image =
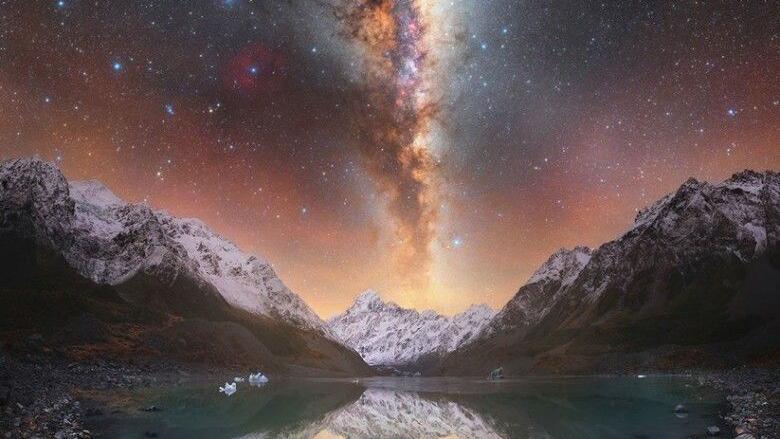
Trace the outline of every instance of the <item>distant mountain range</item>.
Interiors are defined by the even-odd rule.
[[[429,361],[454,350],[469,342],[481,332],[484,327],[496,313],[486,305],[474,305],[465,311],[452,317],[446,317],[429,310],[421,312],[403,308],[392,302],[384,302],[375,292],[368,290],[358,296],[352,306],[343,313],[334,317],[327,322],[332,332],[348,345],[356,350],[369,365],[396,366],[409,365],[424,359]]]
[[[527,282],[476,338],[446,357],[434,372],[448,374],[482,374],[499,364],[510,372],[572,372],[600,370],[721,366],[746,362],[776,362],[780,357],[780,182],[779,173],[744,171],[717,185],[692,179],[638,214],[632,227],[626,233],[592,251],[583,247],[556,252]]]
[[[235,245],[214,233],[199,220],[177,218],[142,204],[125,203],[97,181],[67,182],[55,165],[36,159],[5,160],[0,166],[0,252],[2,295],[9,303],[7,325],[26,314],[39,315],[41,310],[24,308],[23,301],[13,302],[18,295],[45,297],[52,294],[46,278],[58,278],[61,290],[110,290],[121,306],[147,308],[150,315],[164,312],[162,331],[153,330],[154,325],[140,325],[146,337],[172,337],[163,344],[181,342],[183,354],[196,344],[215,352],[244,351],[234,348],[237,343],[254,352],[246,358],[264,357],[282,363],[295,363],[328,369],[343,367],[344,374],[369,370],[351,350],[344,348],[321,319],[279,279],[270,265],[260,257],[243,253]],[[116,317],[77,309],[74,316],[58,318],[65,325],[74,324],[73,319],[86,319],[96,326],[114,326]],[[117,344],[124,343],[120,328],[103,328]],[[300,360],[313,353],[312,358],[333,356],[334,364]],[[143,340],[133,340],[139,350],[151,349]],[[238,327],[215,329],[224,322],[234,322]],[[219,362],[237,362],[242,358],[213,358]],[[128,325],[141,323],[131,319],[120,323]],[[190,340],[200,333],[206,339]],[[269,355],[267,350],[276,351],[277,355]],[[188,334],[179,340],[185,329]]]
[[[56,166],[35,158],[0,161],[0,341],[11,350],[58,352],[75,358],[148,356],[214,364],[252,364],[272,373],[363,375],[373,373],[368,365],[422,371],[427,374],[482,375],[501,365],[507,373],[546,372],[581,372],[715,366],[778,361],[780,350],[780,173],[744,171],[717,185],[691,180],[638,214],[632,227],[622,236],[595,249],[581,247],[555,252],[499,312],[478,304],[452,317],[402,308],[367,290],[344,312],[325,323],[279,279],[265,259],[245,253],[195,219],[180,219],[142,204],[124,203],[97,181],[67,182]]]

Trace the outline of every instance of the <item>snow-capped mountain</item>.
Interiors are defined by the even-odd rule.
[[[454,373],[480,372],[497,363],[513,365],[518,369],[529,366],[528,358],[547,352],[547,359],[570,352],[589,353],[622,352],[667,344],[689,344],[718,342],[726,337],[745,336],[750,329],[770,325],[780,309],[780,268],[777,264],[780,249],[780,174],[770,171],[760,173],[748,170],[734,175],[724,182],[715,184],[689,179],[677,191],[662,198],[638,214],[631,228],[621,236],[591,251],[582,247],[556,253],[539,269],[499,313],[478,338],[446,359],[444,369]],[[757,349],[760,343],[754,343],[750,348]]]
[[[318,413],[316,409],[302,410],[304,416],[309,415],[304,421],[286,423],[279,429],[268,431],[255,431],[238,437],[245,439],[277,438],[282,439],[308,439],[318,437],[333,437],[355,439],[393,438],[398,439],[427,439],[450,438],[475,439],[497,439],[515,437],[531,439],[549,439],[555,436],[548,433],[545,424],[546,419],[534,417],[528,403],[510,399],[501,399],[487,407],[480,403],[485,395],[473,394],[447,395],[424,392],[414,392],[392,388],[368,387],[359,397],[342,406],[325,413]],[[583,431],[568,417],[566,425],[557,429]],[[580,409],[567,400],[560,402],[554,401],[563,405],[562,410],[574,411]],[[547,422],[560,421],[556,419]]]
[[[636,319],[670,312],[669,306],[676,305],[675,301],[690,295],[703,302],[700,306],[712,304],[718,291],[731,296],[739,291],[736,285],[723,284],[730,268],[747,267],[768,253],[776,254],[780,237],[780,174],[769,171],[762,173],[744,171],[721,183],[715,184],[689,179],[675,193],[667,195],[637,215],[633,227],[619,238],[599,247],[565,293],[567,301],[560,301],[556,314],[566,326],[578,325],[628,312]],[[743,280],[736,275],[735,284]]]
[[[453,350],[474,338],[493,317],[495,312],[485,305],[475,305],[463,312],[449,318],[429,310],[421,312],[403,308],[392,302],[384,302],[375,292],[368,290],[358,296],[352,306],[343,313],[328,320],[328,324],[333,333],[349,346],[355,349],[368,364],[388,366],[408,364],[430,354],[442,354]]]
[[[328,416],[325,426],[326,430],[347,438],[370,438],[374,437],[401,438],[440,438],[444,437],[471,438],[500,438],[508,436],[497,431],[493,422],[474,410],[448,400],[427,399],[413,393],[396,391],[391,389],[368,388],[356,402]]]
[[[549,312],[551,307],[557,300],[562,292],[574,281],[591,258],[591,249],[579,246],[571,250],[561,249],[555,253],[531,276],[527,282],[504,307],[486,327],[485,332],[489,334],[511,330],[521,327],[529,327],[537,323]]]
[[[0,163],[0,230],[19,230],[62,255],[69,265],[82,275],[100,284],[119,285],[142,273],[169,284],[183,276],[208,290],[215,291],[231,305],[257,315],[265,316],[328,335],[330,331],[321,319],[277,277],[269,263],[259,257],[243,252],[232,243],[216,234],[199,220],[176,218],[162,211],[156,211],[143,204],[125,203],[98,181],[68,182],[54,164],[37,159],[15,159]]]

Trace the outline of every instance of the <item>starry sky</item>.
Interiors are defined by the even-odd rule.
[[[780,169],[780,27],[778,5],[773,1],[559,2],[504,0],[210,0],[194,1],[0,0],[0,158],[36,155],[57,163],[69,179],[98,179],[127,201],[144,202],[179,216],[198,217],[245,250],[266,257],[288,285],[325,318],[341,311],[364,289],[371,288],[402,305],[452,314],[478,302],[500,308],[547,257],[560,247],[597,246],[628,229],[637,211],[691,177],[717,181],[745,168]]]

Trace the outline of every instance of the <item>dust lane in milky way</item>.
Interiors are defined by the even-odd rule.
[[[198,217],[243,248],[267,257],[288,285],[324,317],[345,309],[362,289],[371,288],[402,305],[454,313],[481,301],[499,308],[552,252],[563,246],[598,245],[623,233],[639,210],[689,178],[721,180],[744,168],[780,169],[780,40],[777,36],[776,7],[770,2],[571,2],[386,0],[135,2],[9,0],[0,3],[0,158],[37,155],[56,162],[71,179],[99,178],[126,200],[149,203],[179,216]]]
[[[435,241],[437,221],[440,211],[442,181],[437,169],[439,160],[431,142],[431,126],[440,109],[429,80],[433,76],[443,80],[443,73],[435,70],[437,65],[427,44],[427,34],[431,25],[425,22],[422,7],[416,2],[409,0],[346,1],[337,6],[336,13],[344,25],[344,36],[356,43],[363,59],[368,102],[359,102],[364,109],[356,127],[364,164],[384,198],[393,228],[390,245],[394,253],[395,276],[399,279],[398,285],[411,303],[426,304],[431,284],[431,248]]]

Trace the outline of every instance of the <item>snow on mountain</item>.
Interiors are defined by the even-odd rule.
[[[580,246],[573,249],[574,250],[561,249],[556,252],[530,277],[526,284],[530,284],[538,282],[560,281],[562,285],[569,285],[576,277],[590,259],[590,249]]]
[[[67,182],[56,166],[38,159],[17,159],[0,162],[0,209],[0,230],[11,228],[23,230],[38,241],[59,251],[68,263],[82,275],[99,283],[118,285],[142,272],[169,283],[178,276],[190,276],[197,284],[213,286],[228,303],[252,313],[282,320],[303,328],[330,334],[326,325],[299,297],[289,290],[277,276],[268,262],[256,256],[244,253],[232,243],[216,234],[199,220],[176,218],[162,211],[156,211],[143,204],[125,203],[98,181]]]
[[[325,424],[326,430],[347,438],[373,438],[377,437],[408,438],[439,438],[443,437],[472,438],[501,438],[507,436],[496,430],[495,421],[455,402],[441,399],[427,399],[416,394],[407,392],[400,392],[390,389],[368,388],[356,402],[328,416]]]
[[[281,431],[265,432],[255,432],[242,436],[241,439],[279,438],[290,439],[307,439],[317,437],[332,437],[356,439],[391,438],[404,439],[426,439],[449,438],[476,439],[495,439],[511,437],[497,420],[461,403],[446,398],[432,397],[422,393],[417,393],[384,388],[372,387],[366,389],[357,400],[309,422],[291,423]],[[534,422],[524,412],[520,411],[514,415],[518,425],[527,425],[527,435],[522,436],[531,439],[547,439],[551,437],[542,426]]]
[[[579,246],[571,250],[561,249],[555,253],[530,277],[528,281],[504,307],[497,313],[495,317],[486,327],[484,336],[499,332],[504,332],[521,327],[529,327],[540,321],[550,310],[561,294],[577,277],[590,260],[592,251],[586,247]]]
[[[498,355],[504,355],[504,365],[513,363],[519,368],[528,355],[535,355],[542,348],[566,352],[562,346],[575,340],[580,351],[602,352],[606,349],[625,349],[635,343],[645,349],[649,333],[660,343],[680,343],[685,340],[717,342],[724,334],[733,334],[733,322],[748,318],[758,325],[763,317],[771,321],[776,313],[776,288],[772,287],[778,273],[771,263],[780,250],[780,173],[768,171],[762,173],[746,170],[723,182],[714,184],[690,179],[674,191],[638,213],[632,226],[623,234],[591,251],[583,247],[560,251],[551,256],[496,316],[479,337],[443,360],[444,368],[459,373],[489,370]],[[688,318],[700,322],[701,327],[691,326]],[[588,337],[595,332],[599,337]]]
[[[771,215],[777,210],[780,199],[780,174],[769,171],[763,173],[747,170],[736,174],[722,183],[713,184],[698,181],[692,178],[685,182],[675,193],[669,194],[638,214],[632,228],[618,240],[624,241],[642,233],[651,232],[661,233],[678,242],[697,238],[690,233],[702,225],[727,224],[730,229],[723,232],[723,239],[711,243],[720,250],[731,251],[744,261],[752,260],[766,246],[767,235],[776,243],[778,239],[778,219]]]
[[[343,313],[329,320],[328,325],[334,334],[349,346],[355,349],[369,365],[398,365],[407,364],[429,354],[440,354],[452,351],[477,336],[484,326],[494,315],[494,311],[485,305],[474,305],[465,311],[449,318],[429,310],[421,312],[403,308],[392,302],[384,302],[375,292],[368,290],[358,296],[352,306]]]
[[[616,240],[604,244],[595,251],[589,265],[580,275],[577,288],[588,302],[593,303],[601,299],[606,290],[625,291],[635,275],[646,270],[652,270],[662,263],[674,264],[681,275],[686,275],[685,271],[696,269],[689,264],[706,258],[735,256],[743,263],[749,263],[757,259],[769,246],[776,247],[780,236],[780,223],[777,214],[780,203],[780,174],[769,171],[763,173],[748,170],[735,174],[724,182],[713,184],[690,178],[677,191],[663,197],[649,207],[639,212],[632,227]]]
[[[597,301],[610,286],[617,291],[631,290],[627,286],[635,274],[654,269],[663,261],[696,260],[714,254],[732,254],[745,262],[749,262],[765,251],[770,242],[776,245],[780,234],[778,218],[774,217],[780,196],[777,173],[744,171],[721,183],[715,184],[689,179],[676,192],[666,195],[647,208],[639,212],[631,228],[616,240],[606,243],[593,252],[584,247],[558,251],[547,260],[498,314],[486,330],[486,334],[533,326],[542,320],[559,300],[571,290],[590,303]],[[714,229],[719,231],[716,237],[711,236]],[[678,263],[678,270],[686,265]]]
[[[452,331],[452,335],[448,337],[444,337],[446,341],[443,345],[445,351],[452,351],[465,344],[475,339],[484,328],[487,323],[495,317],[496,311],[484,304],[477,304],[471,306],[464,311],[451,317],[448,331]]]

